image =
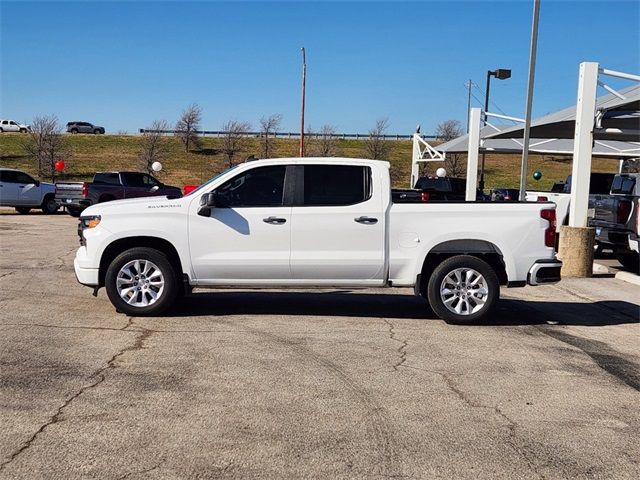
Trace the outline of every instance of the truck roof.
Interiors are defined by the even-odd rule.
[[[276,164],[295,164],[314,163],[331,165],[332,164],[365,164],[378,166],[384,168],[390,168],[390,164],[388,161],[365,159],[341,157],[290,157],[286,158],[263,159],[247,162],[244,163],[259,164],[267,164],[271,165]]]

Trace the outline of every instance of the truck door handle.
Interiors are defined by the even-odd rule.
[[[282,224],[286,223],[286,219],[273,216],[269,216],[271,217],[264,218],[263,220],[265,223],[274,224]]]
[[[378,219],[372,217],[362,216],[354,219],[355,222],[366,224],[376,224],[378,221]]]

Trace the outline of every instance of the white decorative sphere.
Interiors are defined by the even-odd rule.
[[[441,177],[446,177],[447,173],[445,169],[441,167],[437,169],[436,172],[437,177],[443,178]]]
[[[154,172],[158,172],[161,171],[162,167],[162,165],[160,162],[156,161],[157,162],[153,162],[152,166],[151,164],[152,169]]]

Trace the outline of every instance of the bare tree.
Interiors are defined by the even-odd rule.
[[[455,120],[445,120],[438,125],[436,129],[436,135],[439,140],[446,142],[459,137],[463,134],[463,130],[459,121]],[[466,166],[461,154],[447,154],[445,161],[445,170],[447,171],[447,175],[453,177],[464,177],[466,174]]]
[[[268,117],[263,117],[260,119],[261,147],[261,158],[269,158],[272,153],[271,146],[270,135],[275,133],[280,126],[282,119],[282,114],[273,114]]]
[[[198,104],[195,103],[188,106],[183,112],[175,127],[176,132],[175,135],[178,136],[185,146],[186,151],[188,152],[191,146],[199,149],[200,143],[200,139],[197,133],[200,129],[201,115],[201,109]]]
[[[37,167],[38,175],[43,178],[50,178],[52,182],[55,180],[55,162],[69,155],[70,151],[65,140],[61,134],[61,129],[56,116],[50,116],[34,117],[28,139],[24,142],[23,147],[27,155],[31,157],[35,162]]]
[[[169,125],[167,121],[163,120],[154,120],[149,128],[144,131],[140,145],[139,160],[140,167],[150,174],[154,173],[152,168],[153,162],[163,162],[168,156],[168,145],[167,139],[161,132],[169,129]]]
[[[227,158],[229,167],[233,167],[236,156],[245,148],[246,136],[251,127],[250,123],[234,120],[230,120],[222,126],[223,133],[221,150]]]
[[[368,158],[378,160],[387,158],[391,150],[391,144],[383,138],[388,126],[388,119],[384,119],[380,119],[376,121],[376,125],[369,132],[369,137],[366,142],[365,148]]]
[[[315,155],[322,157],[330,157],[335,155],[336,147],[336,141],[334,137],[336,131],[333,125],[325,124],[317,134],[314,147]]]

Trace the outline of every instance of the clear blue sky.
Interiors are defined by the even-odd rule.
[[[492,98],[507,113],[522,117],[524,109],[532,1],[441,1],[411,3],[395,2],[297,2],[289,3],[267,2],[37,2],[0,0],[1,52],[0,117],[29,122],[35,115],[56,114],[61,122],[84,120],[105,126],[108,131],[136,131],[158,118],[174,122],[184,107],[194,101],[203,107],[203,129],[219,129],[227,119],[247,120],[256,126],[260,116],[278,112],[284,115],[282,130],[298,130],[300,83],[300,46],[307,48],[307,125],[317,129],[329,122],[339,131],[366,132],[381,116],[390,119],[389,133],[411,133],[418,122],[426,134],[432,132],[438,122],[451,118],[466,122],[466,81],[471,78],[481,87],[472,92],[481,100],[487,70],[502,67],[513,69],[512,79],[492,82]],[[542,0],[533,117],[575,104],[579,61],[598,61],[610,69],[640,72],[640,1],[560,1]]]

